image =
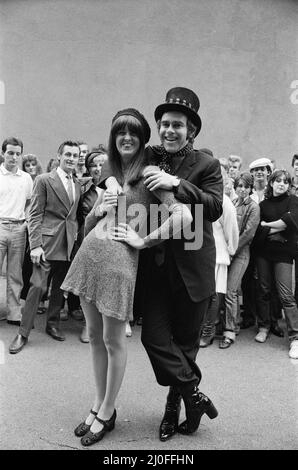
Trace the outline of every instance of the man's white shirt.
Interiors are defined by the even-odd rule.
[[[8,171],[2,162],[0,166],[0,219],[6,219],[16,221],[25,220],[25,208],[27,200],[30,200],[32,195],[33,182],[31,176],[27,173],[19,169],[14,173]]]

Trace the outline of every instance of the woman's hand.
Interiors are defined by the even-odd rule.
[[[265,221],[261,221],[260,224],[262,227],[268,226],[268,225]]]
[[[96,207],[94,212],[96,217],[101,217],[103,213],[109,212],[113,207],[117,207],[118,203],[118,197],[116,193],[109,191],[111,190],[106,190],[103,197],[103,201],[100,205]]]
[[[108,191],[118,195],[119,193],[120,195],[123,191],[123,189],[114,176],[110,176],[112,177],[108,177],[105,183],[106,187]]]
[[[139,236],[136,231],[132,229],[129,225],[124,223],[120,223],[119,225],[115,227],[111,227],[110,231],[109,232],[109,238],[110,238],[117,241],[122,241],[128,244],[132,247],[139,250],[144,248],[145,244],[144,239]]]

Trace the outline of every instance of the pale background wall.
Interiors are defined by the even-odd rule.
[[[17,135],[23,139],[26,152],[36,153],[45,165],[48,159],[56,154],[57,146],[68,137],[86,140],[91,146],[107,140],[111,119],[117,110],[129,106],[137,107],[146,115],[153,128],[152,143],[158,142],[153,115],[154,108],[163,101],[167,90],[174,86],[186,86],[196,90],[201,100],[200,114],[203,122],[202,130],[196,141],[196,147],[210,147],[218,158],[233,153],[241,155],[246,164],[253,159],[265,155],[288,167],[293,153],[298,151],[298,104],[293,103],[291,83],[298,79],[298,2],[293,0],[39,0],[0,0],[0,80],[5,84],[5,103],[0,105],[0,141],[9,135]]]

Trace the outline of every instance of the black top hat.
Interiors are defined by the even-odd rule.
[[[200,131],[202,123],[198,112],[200,106],[200,102],[198,96],[191,90],[187,88],[180,87],[176,87],[171,89],[167,92],[166,97],[165,103],[158,106],[155,110],[154,116],[156,121],[160,119],[165,112],[174,111],[180,112],[186,115],[190,120],[197,128],[195,135],[196,137]]]

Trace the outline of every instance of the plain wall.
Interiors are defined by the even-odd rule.
[[[34,153],[42,159],[44,169],[49,158],[55,155],[61,141],[70,138],[86,140],[91,146],[107,141],[111,120],[117,110],[130,106],[136,107],[145,114],[152,128],[152,143],[159,143],[153,113],[156,106],[164,101],[166,91],[173,86],[186,86],[197,92],[201,102],[202,130],[195,142],[196,148],[209,147],[218,158],[236,153],[244,158],[244,167],[253,159],[266,156],[289,168],[293,153],[298,151],[298,105],[291,102],[291,83],[298,78],[298,2],[286,0],[49,0],[0,0],[0,79],[5,87],[5,104],[0,103],[1,121],[1,140],[12,134],[24,139],[24,153]]]

